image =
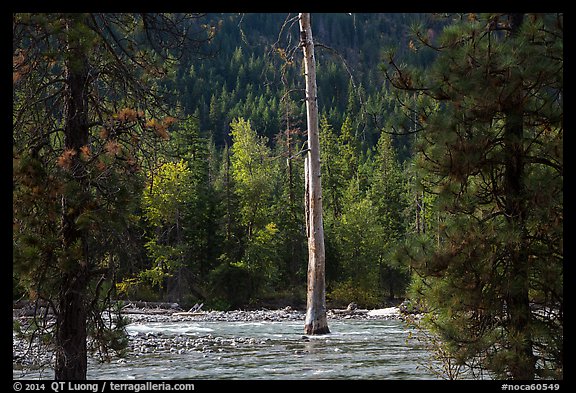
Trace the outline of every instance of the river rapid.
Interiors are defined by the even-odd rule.
[[[433,370],[435,365],[427,348],[418,338],[419,332],[414,331],[399,318],[392,317],[358,318],[328,318],[331,334],[315,336],[303,336],[304,316],[292,313],[287,318],[259,318],[236,320],[212,318],[135,318],[126,328],[130,340],[128,355],[102,363],[91,357],[89,361],[88,379],[99,380],[190,380],[241,379],[245,380],[276,379],[332,379],[407,380],[440,378]],[[28,379],[53,379],[53,372],[50,368],[40,369],[13,367],[13,377]]]

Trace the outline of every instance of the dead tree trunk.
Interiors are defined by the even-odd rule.
[[[320,172],[320,160],[317,94],[314,47],[309,13],[300,13],[300,24],[301,44],[304,54],[304,67],[306,86],[306,96],[308,139],[308,146],[306,171],[307,207],[306,212],[308,227],[308,244],[309,254],[307,282],[307,309],[304,329],[306,334],[326,334],[330,332],[327,324],[325,298],[325,256],[322,211],[322,196]]]

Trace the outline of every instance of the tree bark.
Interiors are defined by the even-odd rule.
[[[89,278],[89,268],[85,237],[75,224],[81,210],[81,195],[67,195],[65,192],[62,196],[62,244],[63,252],[70,260],[66,261],[59,293],[56,326],[56,347],[55,380],[85,380],[87,371],[87,305],[85,301],[85,293]],[[73,30],[77,18],[83,18],[82,14],[69,17],[67,28],[67,42],[68,59],[66,64],[67,84],[66,108],[64,129],[65,141],[65,148],[76,153],[72,158],[70,181],[79,183],[82,191],[87,196],[83,164],[78,158],[81,147],[88,143],[88,100],[89,68],[88,57],[78,32]],[[80,255],[72,248],[81,247]]]
[[[322,211],[322,199],[320,161],[320,152],[316,79],[314,47],[309,13],[300,13],[300,25],[301,43],[304,54],[304,66],[306,86],[306,100],[308,133],[307,174],[306,178],[307,198],[308,247],[309,253],[307,284],[307,309],[304,330],[306,334],[326,334],[330,332],[327,324],[325,298],[325,256]]]
[[[506,214],[511,230],[520,232],[520,240],[509,245],[507,250],[510,263],[508,271],[509,277],[509,286],[507,300],[507,310],[509,318],[509,331],[512,351],[514,358],[510,367],[512,378],[516,380],[532,380],[535,376],[535,358],[533,352],[533,343],[530,330],[531,311],[529,305],[529,275],[527,245],[525,244],[527,240],[525,222],[526,209],[523,200],[524,196],[523,185],[524,178],[522,144],[522,117],[515,114],[507,113],[504,138],[506,155],[505,176]]]
[[[79,271],[64,275],[63,280],[64,284],[59,297],[58,313],[56,322],[57,324],[57,332],[56,339],[57,345],[55,367],[55,380],[85,380],[87,372],[87,325],[86,327],[87,316],[86,305],[84,301],[84,293],[86,289],[87,276],[85,272],[80,269]]]
[[[529,305],[529,260],[527,251],[526,204],[523,140],[524,136],[523,121],[523,109],[522,100],[518,93],[514,93],[508,100],[504,112],[506,117],[504,131],[505,170],[504,179],[505,207],[506,216],[511,230],[520,232],[520,240],[508,246],[509,266],[509,284],[508,295],[506,299],[509,322],[509,333],[513,357],[510,367],[511,377],[516,380],[533,380],[535,376],[535,360],[531,330],[531,313]],[[516,35],[523,19],[523,14],[512,14],[510,18],[511,36]],[[510,77],[513,82],[517,79]]]

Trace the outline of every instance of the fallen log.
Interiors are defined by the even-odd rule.
[[[352,310],[346,309],[330,309],[329,312],[331,312],[335,314],[343,314],[347,315],[352,314],[364,314],[368,313],[369,310],[367,309],[356,309]]]
[[[173,311],[168,309],[154,308],[126,308],[121,311],[121,314],[136,314],[157,315],[171,315]]]
[[[170,310],[181,309],[178,303],[162,302],[157,302],[137,301],[121,300],[117,302],[119,302],[123,308],[144,308],[148,309],[152,308],[161,309],[166,309]]]
[[[170,315],[175,316],[197,316],[206,314],[206,312],[177,312]]]

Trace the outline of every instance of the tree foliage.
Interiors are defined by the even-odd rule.
[[[434,47],[440,52],[434,66],[421,78],[395,64],[389,75],[390,82],[404,90],[417,91],[432,103],[418,114],[424,129],[417,156],[418,164],[428,176],[422,179],[425,190],[438,196],[435,207],[442,216],[436,242],[420,243],[421,248],[408,251],[414,268],[424,281],[420,295],[435,312],[430,324],[440,335],[444,346],[457,362],[473,372],[489,372],[500,378],[531,379],[536,378],[561,378],[563,359],[562,341],[563,301],[562,197],[563,193],[562,135],[563,128],[562,83],[562,15],[476,15],[472,14],[447,27],[437,41],[430,41],[421,33],[422,45]],[[441,103],[438,110],[431,110],[437,101]]]
[[[14,259],[16,282],[34,298],[48,301],[56,315],[55,338],[55,379],[85,379],[88,325],[103,326],[99,309],[103,304],[102,284],[113,279],[118,258],[126,254],[121,249],[132,222],[131,215],[139,185],[136,173],[156,141],[169,139],[168,129],[175,119],[168,116],[158,81],[185,51],[210,39],[211,32],[193,21],[198,15],[130,14],[13,14],[13,97],[14,193],[18,198],[31,186],[40,197],[45,213],[41,222],[34,219],[34,201],[22,199],[32,205],[21,207],[17,201],[13,204],[15,232],[14,250],[27,249],[26,253],[41,253],[44,257],[32,260],[16,251]],[[35,176],[43,176],[51,181],[31,179]],[[186,30],[180,30],[181,23],[186,23]],[[26,245],[32,239],[32,248]]]

